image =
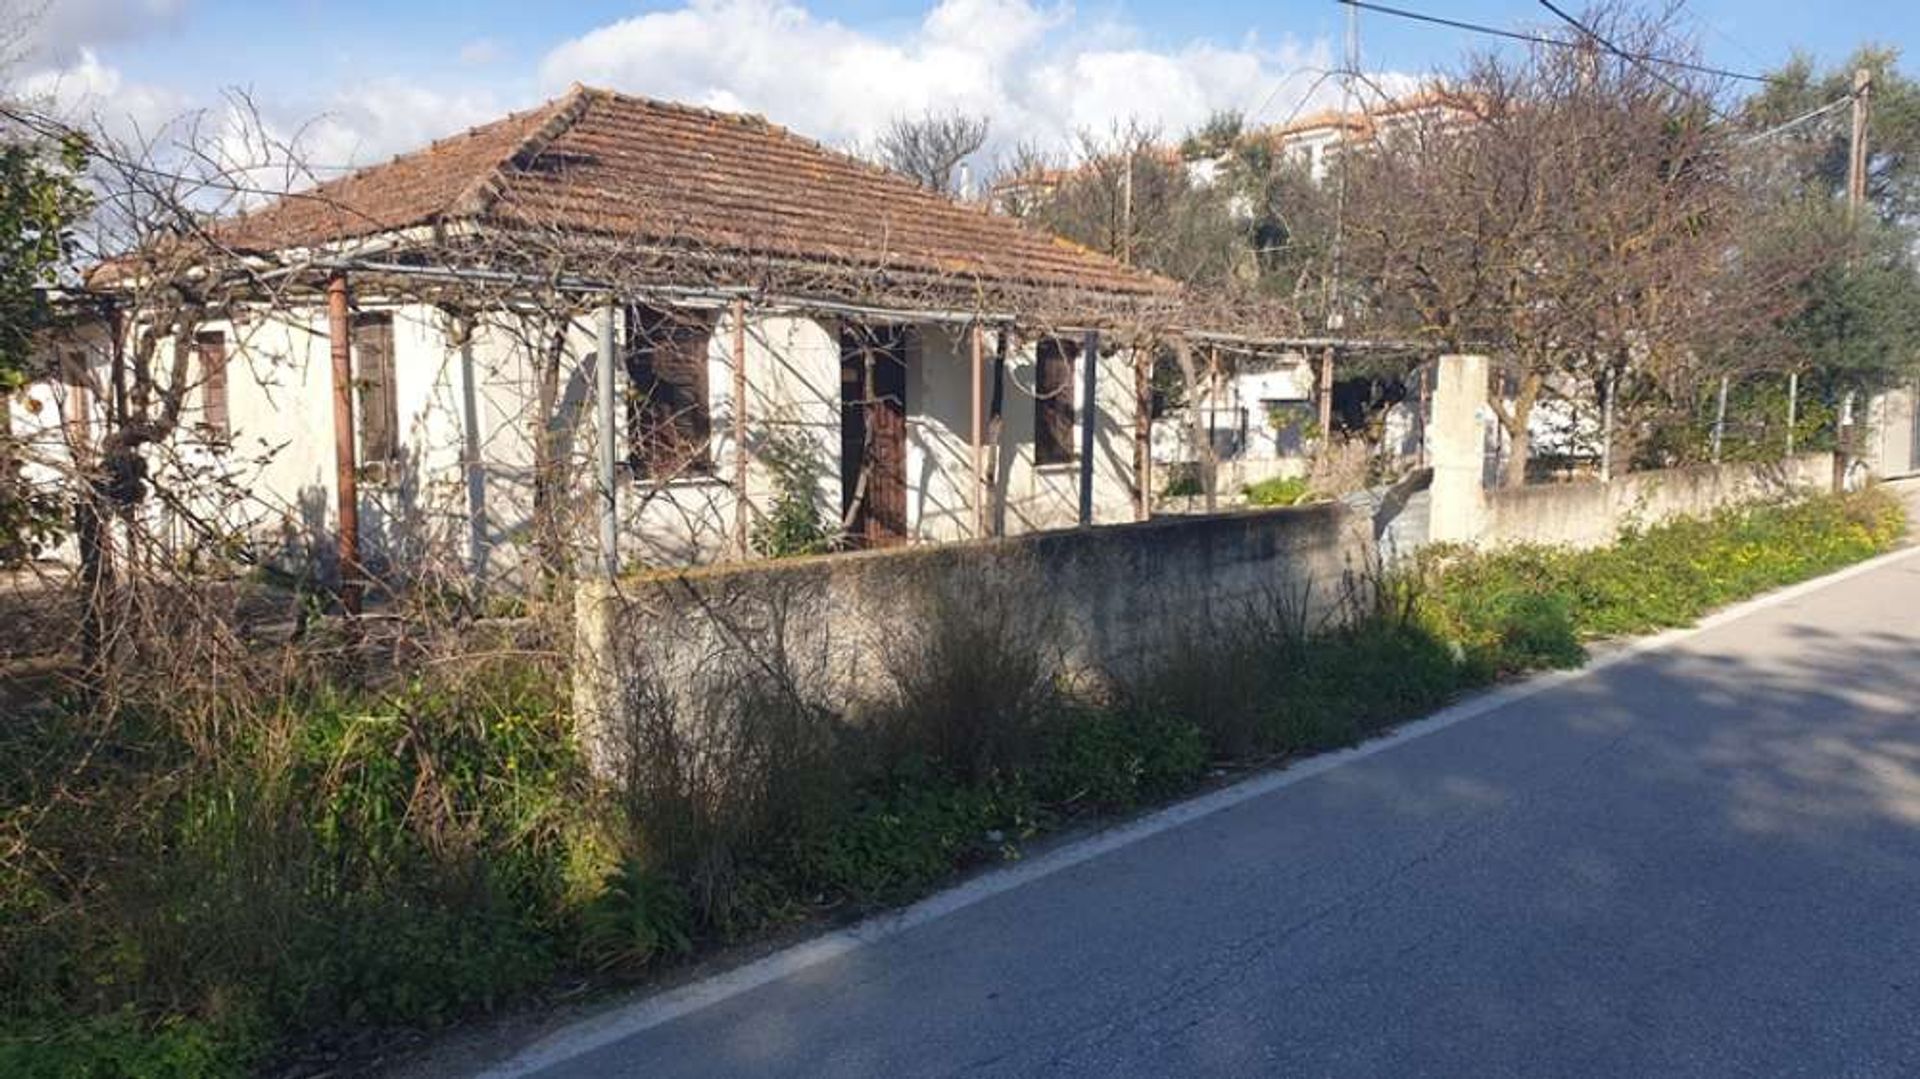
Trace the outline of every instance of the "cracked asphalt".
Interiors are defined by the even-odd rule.
[[[547,1069],[549,1079],[588,1077],[1308,1076],[1312,1077],[1920,1076],[1920,556],[1904,558],[1133,844]]]

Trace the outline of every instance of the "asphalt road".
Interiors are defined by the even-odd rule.
[[[1324,1076],[1367,1077],[1920,1076],[1920,553],[1916,553],[1191,821],[631,1035],[547,1044],[547,1059],[606,1042],[536,1073],[545,1077]]]

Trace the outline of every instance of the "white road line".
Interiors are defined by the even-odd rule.
[[[1478,695],[1360,745],[1319,755],[1171,806],[1008,867],[989,872],[897,911],[877,915],[846,929],[831,932],[720,974],[621,1006],[552,1033],[501,1064],[480,1073],[477,1079],[519,1079],[782,979],[1156,835],[1487,714],[1648,653],[1664,650],[1697,635],[1919,554],[1920,547],[1908,547],[1723,610],[1692,626],[1638,639],[1577,669],[1544,673]]]

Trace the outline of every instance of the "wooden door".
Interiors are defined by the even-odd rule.
[[[842,456],[841,465],[843,519],[848,522],[848,538],[859,547],[885,547],[904,543],[908,537],[906,514],[906,368],[910,330],[906,327],[847,325],[841,335]]]

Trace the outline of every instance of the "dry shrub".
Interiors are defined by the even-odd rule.
[[[371,1022],[433,1023],[491,1004],[544,979],[565,954],[578,848],[594,844],[595,817],[572,749],[562,667],[539,623],[423,627],[396,618],[363,621],[354,633],[336,623],[314,623],[296,640],[274,639],[246,620],[235,584],[194,588],[186,579],[118,597],[129,619],[87,683],[0,734],[0,1048],[16,1034],[26,1058],[84,1071],[106,1058],[133,1060],[182,1037],[231,1066],[261,1050]]]
[[[670,693],[645,678],[627,680],[624,795],[631,825],[632,859],[684,886],[699,921],[727,933],[747,929],[770,913],[767,882],[783,842],[823,827],[846,802],[858,775],[850,760],[856,741],[832,713],[806,701],[763,668],[742,670],[717,661],[685,691]]]
[[[1016,555],[997,559],[990,570],[964,582],[955,574],[926,573],[903,577],[900,616],[877,646],[891,696],[874,719],[895,759],[917,755],[937,763],[963,781],[975,782],[1033,759],[1042,725],[1059,710],[1066,688],[1065,624],[1035,566]]]

